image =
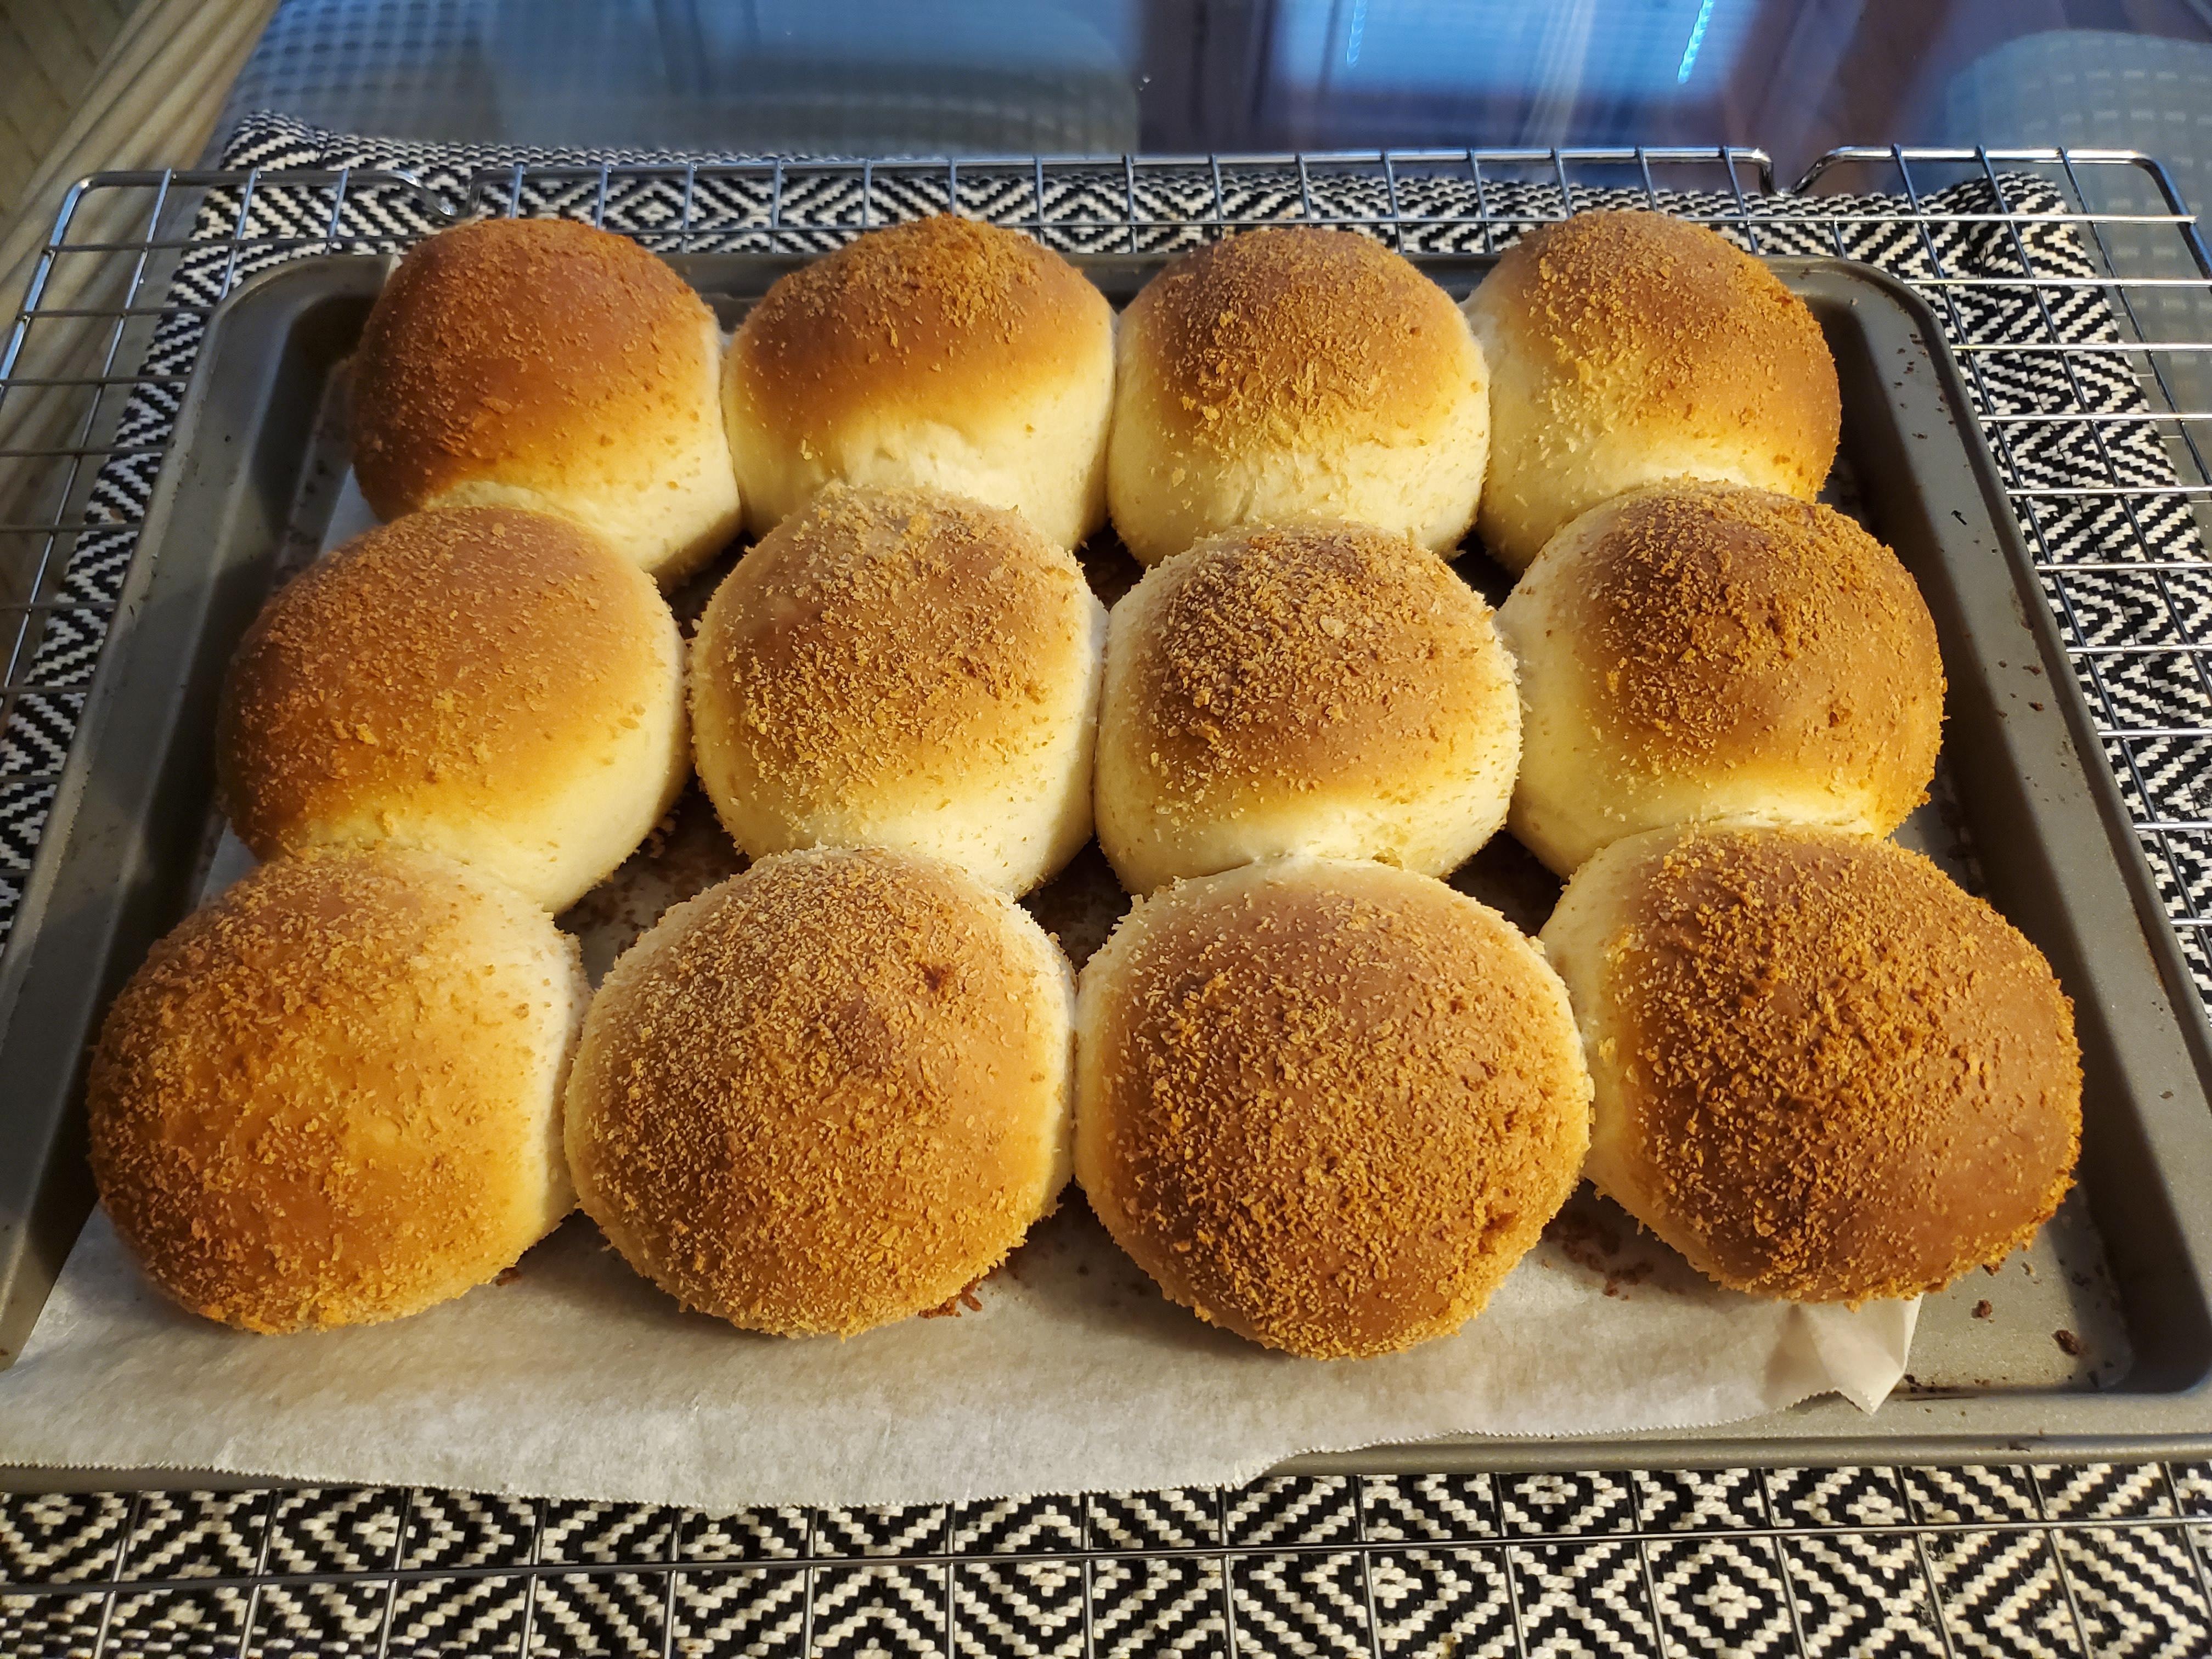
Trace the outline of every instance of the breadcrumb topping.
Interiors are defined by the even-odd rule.
[[[557,1149],[557,1096],[565,1060],[586,991],[576,947],[536,908],[443,860],[408,852],[318,853],[263,866],[161,940],[107,1012],[93,1059],[88,1094],[94,1177],[119,1235],[166,1293],[200,1315],[263,1333],[371,1322],[409,1314],[493,1278],[547,1230],[572,1203]]]
[[[1164,589],[1134,634],[1130,672],[1138,731],[1131,738],[1155,774],[1162,811],[1214,811],[1227,799],[1257,789],[1295,793],[1353,785],[1385,800],[1451,765],[1449,756],[1511,742],[1518,726],[1511,670],[1482,600],[1441,561],[1407,541],[1358,525],[1314,525],[1240,528],[1210,538],[1146,580]]]
[[[1141,903],[1085,971],[1084,1100],[1085,1188],[1109,1230],[1170,1295],[1207,1319],[1273,1347],[1321,1358],[1385,1353],[1455,1329],[1478,1312],[1579,1180],[1590,1087],[1563,990],[1534,948],[1494,912],[1429,878],[1368,864],[1299,860],[1178,884]]]
[[[1417,441],[1460,410],[1471,386],[1481,384],[1481,362],[1467,325],[1445,292],[1402,257],[1355,232],[1283,227],[1239,234],[1183,255],[1151,281],[1126,310],[1122,321],[1129,355],[1156,365],[1161,416],[1174,416],[1191,443],[1222,456],[1263,447],[1293,451],[1364,441]]]
[[[617,964],[593,1005],[570,1094],[569,1150],[584,1205],[633,1265],[688,1306],[772,1334],[849,1333],[940,1305],[998,1264],[1051,1205],[1063,1175],[1069,1028],[1064,961],[1012,903],[936,861],[870,850],[790,854],[767,860],[677,908]]]
[[[1623,878],[1623,920],[1605,951],[1601,996],[1613,1009],[1631,1154],[1659,1210],[1639,1217],[1721,1282],[1756,1293],[1808,1301],[1856,1301],[1929,1292],[2025,1243],[2052,1213],[2069,1185],[2079,1147],[2081,1076],[2070,1006],[2039,953],[1988,904],[1963,892],[1926,859],[1888,843],[1816,829],[1693,830]]]

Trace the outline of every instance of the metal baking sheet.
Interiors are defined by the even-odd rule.
[[[1837,1399],[1711,1430],[1554,1441],[1476,1437],[1305,1458],[1285,1467],[1307,1472],[1994,1457],[2032,1448],[2048,1457],[2179,1454],[2212,1448],[2212,1041],[1954,366],[1920,301],[1869,267],[1822,260],[1773,262],[1823,324],[1842,379],[1844,446],[1828,495],[1896,549],[1928,598],[1950,680],[1945,743],[1932,799],[1899,834],[2002,908],[2047,952],[2077,1005],[2087,1088],[2081,1186],[2033,1248],[1926,1302],[1905,1387],[1871,1419]],[[150,945],[221,872],[210,807],[212,707],[231,648],[281,573],[310,560],[349,520],[342,367],[388,266],[382,258],[302,260],[244,288],[214,318],[109,640],[0,988],[0,1135],[27,1154],[0,1171],[0,1363],[19,1349],[90,1205],[79,1101],[83,1054],[106,1002]],[[648,857],[563,919],[601,958],[672,899],[736,866],[694,788]],[[1590,1270],[1632,1286],[1660,1282],[1680,1264],[1586,1188],[1556,1225]],[[1125,903],[1094,847],[1030,903],[1079,962]],[[1558,884],[1503,835],[1454,878],[1534,931],[1547,913]],[[731,325],[794,258],[698,255],[674,261]],[[1118,305],[1159,266],[1158,258],[1114,257],[1079,262]],[[1108,537],[1084,550],[1085,570],[1109,605],[1139,572]],[[1416,259],[1455,296],[1480,279],[1486,258]],[[1507,580],[1477,551],[1456,566],[1495,602]],[[700,605],[734,553],[674,596],[680,613]],[[65,1485],[58,1471],[19,1471],[0,1485]]]

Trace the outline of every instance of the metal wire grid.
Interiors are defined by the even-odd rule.
[[[1977,1651],[1996,1621],[2028,1650],[2061,1654],[2203,1651],[2212,1474],[2204,1465],[2156,1465],[1275,1479],[1239,1490],[872,1511],[768,1510],[720,1521],[690,1512],[374,1488],[0,1500],[0,1529],[41,1527],[84,1540],[63,1565],[34,1579],[0,1580],[0,1643],[11,1653],[635,1655],[1043,1652],[1069,1656],[1171,1650],[1204,1659],[1261,1652],[1714,1651],[1799,1653]]]
[[[62,582],[85,538],[134,535],[139,522],[94,485],[111,460],[158,465],[164,445],[118,443],[125,404],[139,393],[174,403],[185,376],[146,370],[148,342],[181,314],[197,317],[274,254],[398,252],[421,220],[519,210],[526,188],[592,222],[649,195],[664,211],[640,239],[659,252],[813,252],[913,211],[953,207],[1017,221],[1066,248],[1144,252],[1286,218],[1370,229],[1407,252],[1498,244],[1527,222],[1622,190],[1678,212],[1694,191],[1719,191],[1727,207],[1694,214],[1760,246],[1811,230],[1845,252],[1832,192],[1850,192],[1850,224],[1883,223],[1923,244],[1934,274],[1920,284],[1946,314],[2029,537],[2114,763],[2133,789],[2145,848],[2173,872],[2212,862],[2212,811],[2172,809],[2177,789],[2144,746],[2185,744],[2198,778],[2212,757],[2212,628],[2188,585],[2212,576],[2197,545],[2162,549],[2142,523],[2161,501],[2212,499],[2203,426],[2212,418],[2212,313],[2176,334],[2172,301],[2212,302],[2212,264],[2192,216],[2154,162],[2121,152],[1838,150],[1785,190],[1756,150],[1472,151],[1231,157],[504,167],[437,180],[393,170],[118,173],[70,191],[0,356],[0,731],[22,713],[82,705],[90,659],[41,678],[28,669],[57,617],[98,631],[112,606]],[[1189,1614],[1174,1640],[1185,1653],[1273,1650],[1279,1602],[1267,1574],[1352,1565],[1355,1588],[1337,1650],[1425,1653],[1491,1619],[1511,1652],[1596,1639],[1594,1606],[1657,1650],[1699,1648],[1688,1589],[1717,1553],[1739,1561],[1731,1594],[1778,1607],[1779,1651],[1844,1651],[1825,1560],[1840,1551],[1913,1644],[1953,1651],[2002,1555],[2010,1619],[2033,1607],[2054,1651],[2103,1651],[2158,1580],[2180,1647],[2211,1644],[2212,1473],[2153,1464],[2120,1468],[1420,1478],[1457,1494],[1441,1510],[1396,1502],[1403,1482],[1303,1480],[1250,1489],[1323,1495],[1288,1532],[1245,1526],[1250,1492],[1192,1492],[1201,1534],[1129,1531],[1117,1500],[1064,1500],[1010,1553],[962,1529],[981,1505],[900,1518],[787,1511],[749,1542],[702,1516],[625,1510],[620,1540],[572,1549],[573,1505],[520,1504],[487,1547],[450,1559],[429,1547],[428,1515],[502,1501],[398,1492],[0,1500],[0,1553],[39,1504],[77,1504],[113,1547],[55,1571],[0,1556],[0,1647],[43,1652],[831,1652],[877,1638],[902,1652],[999,1651],[961,1624],[969,1580],[1022,1573],[1041,1652],[1144,1651],[1119,1595],[1139,1579]],[[2138,637],[2094,642],[2069,584],[2081,575],[2148,580],[2160,610]],[[2070,411],[2003,413],[1984,368],[1995,353],[2047,356],[2074,392]],[[2154,656],[2202,697],[2203,724],[2131,721],[2112,677]],[[0,747],[0,821],[52,794],[68,748]],[[181,255],[209,247],[202,211],[216,191],[236,193],[214,295],[184,301],[169,284]],[[2061,422],[2111,483],[2036,484],[2018,451]],[[1994,276],[1951,269],[1936,233],[1969,222],[2002,229],[2019,268]],[[326,1504],[372,1515],[359,1559],[335,1567],[293,1534]],[[2038,327],[1977,337],[1969,321],[1974,289],[2032,292]],[[2081,379],[2090,359],[2125,362],[2142,385],[2145,408],[2102,413]],[[2107,533],[2089,558],[2058,545],[2051,515],[2087,497],[2108,504]],[[2112,434],[2130,424],[2160,433],[2172,479],[2129,481]],[[2069,226],[2100,266],[2091,276],[2044,268],[2027,231]],[[256,201],[276,185],[327,204],[319,226],[264,226]],[[2085,293],[2110,303],[2116,337],[2070,338],[2058,313]],[[2168,890],[2203,971],[2207,901],[2181,877]],[[765,1610],[738,1647],[701,1635],[724,1601]],[[1993,211],[1942,214],[1928,203],[1946,185],[1984,180]],[[2055,185],[2062,208],[2018,208],[2013,184],[2025,174]],[[466,1594],[475,1636],[436,1622],[437,1598]],[[301,1596],[335,1595],[313,1638],[299,1634]],[[1554,186],[1553,205],[1532,214],[1528,185]],[[380,201],[410,207],[380,228]]]

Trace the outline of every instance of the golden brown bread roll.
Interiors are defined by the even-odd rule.
[[[274,596],[241,642],[227,677],[216,734],[219,797],[241,841],[264,859],[319,846],[389,842],[440,852],[480,867],[553,910],[563,909],[621,864],[670,807],[689,774],[682,639],[652,580],[578,525],[550,515],[500,507],[425,510],[362,535],[304,573]]]
[[[2039,953],[1988,904],[1960,890],[1929,860],[1885,842],[1820,828],[1691,828],[1656,830],[1613,844],[1576,874],[1541,936],[1573,999],[1596,1089],[1589,1178],[1718,1283],[1752,1293],[1809,1302],[1857,1301],[1929,1292],[2027,1243],[2066,1193],[2079,1150],[2081,1077],[2069,1004]]]
[[[1054,1203],[1068,1175],[1072,976],[1056,946],[1020,908],[946,864],[878,849],[795,853],[769,859],[672,910],[615,965],[593,1004],[568,1097],[568,1150],[583,1205],[631,1265],[689,1307],[772,1334],[851,1334],[942,1304],[997,1266]]]
[[[1312,523],[1225,531],[1152,568],[1111,614],[1095,789],[1098,840],[1126,887],[1141,894],[1175,877],[1205,874],[1282,853],[1378,859],[1430,875],[1444,875],[1474,852],[1504,821],[1521,750],[1513,664],[1494,633],[1488,607],[1445,563],[1401,538],[1358,525]]]
[[[695,291],[654,255],[625,238],[567,220],[489,220],[459,225],[418,242],[400,261],[370,313],[353,366],[355,471],[366,500],[382,519],[433,506],[495,505],[551,511],[577,520],[664,582],[689,571],[726,544],[739,526],[739,503],[717,390],[721,337],[710,311]]]
[[[804,505],[825,483],[939,489],[1020,514],[1046,539],[1072,549],[1104,520],[1104,454],[1113,381],[1113,311],[1102,295],[1070,263],[1023,234],[954,216],[940,216],[875,231],[780,278],[738,328],[725,363],[723,387],[732,451],[752,529],[762,533]]]
[[[1249,1340],[1310,1358],[1386,1353],[1456,1329],[1480,1310],[1577,1184],[1589,1133],[1589,1085],[1565,991],[1534,946],[1495,912],[1435,880],[1372,863],[1292,858],[1176,884],[1138,905],[1085,969],[1079,1000],[1076,1173],[1100,1220],[1170,1298]]]
[[[1473,521],[1483,481],[1489,426],[1483,360],[1468,325],[1443,290],[1401,256],[1353,232],[1288,228],[1249,232],[1178,258],[1143,289],[1121,317],[1107,488],[1114,525],[1130,552],[1148,566],[1189,547],[1202,536],[1239,524],[1318,516],[1368,523],[1442,552],[1455,547]]]
[[[1823,506],[1735,484],[1679,483],[1645,488],[1589,511],[1553,537],[1498,611],[1498,626],[1518,665],[1525,750],[1509,820],[1516,836],[1563,876],[1614,839],[1668,824],[1722,818],[1821,823],[1878,836],[1890,833],[1924,797],[1938,749],[1945,684],[1934,626],[1913,580],[1893,553],[1850,520]]]
[[[189,1310],[251,1331],[277,1332],[375,1322],[416,1312],[495,1277],[556,1224],[574,1202],[561,1143],[562,1084],[589,994],[576,945],[529,901],[452,861],[415,851],[318,852],[262,866],[160,942],[107,1012],[93,1058],[88,1091],[94,1174],[117,1231],[161,1290]]]
[[[1810,500],[1820,489],[1835,455],[1839,428],[1839,396],[1833,362],[1815,319],[1765,264],[1704,227],[1646,211],[1595,211],[1537,228],[1505,252],[1465,305],[1490,370],[1491,453],[1477,527],[1488,550],[1510,571],[1522,570],[1552,535],[1577,515],[1632,487],[1676,477],[1730,480]]]
[[[698,769],[707,792],[738,847],[752,856],[814,845],[884,845],[947,859],[1007,891],[1024,892],[1066,864],[1091,833],[1091,770],[1106,617],[1073,558],[1013,514],[931,490],[861,489],[834,484],[754,546],[715,593],[701,623],[693,653],[692,702]]]

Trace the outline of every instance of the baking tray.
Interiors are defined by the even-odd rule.
[[[1838,260],[1773,260],[1775,270],[1813,307],[1838,361],[1845,434],[1832,494],[1895,549],[1918,581],[1936,625],[1950,684],[1936,799],[1905,835],[1987,896],[2043,949],[2075,1001],[2086,1079],[2080,1188],[2034,1249],[1990,1281],[1976,1273],[1924,1305],[1907,1385],[1871,1418],[1836,1398],[1712,1429],[1554,1440],[1469,1437],[1302,1458],[1283,1467],[1304,1473],[2002,1459],[2174,1456],[2212,1450],[2212,1036],[1958,375],[1932,315],[1910,290],[1872,268]],[[83,1060],[100,1012],[151,943],[191,907],[217,840],[211,811],[213,711],[228,656],[276,580],[320,547],[345,473],[339,380],[389,261],[336,255],[298,261],[246,285],[214,314],[106,645],[0,978],[0,1364],[18,1352],[91,1204],[81,1105]],[[703,254],[672,259],[729,325],[799,258]],[[1555,887],[1503,836],[1456,878],[1534,927]],[[0,1487],[265,1485],[185,1471],[0,1471]],[[1036,902],[1084,933],[1101,866],[1094,854]],[[1164,254],[1077,261],[1118,306],[1164,262]],[[1414,257],[1455,297],[1480,280],[1489,256]],[[1109,545],[1085,550],[1086,568],[1109,602],[1138,572]],[[1495,601],[1505,580],[1478,552],[1458,567]]]

